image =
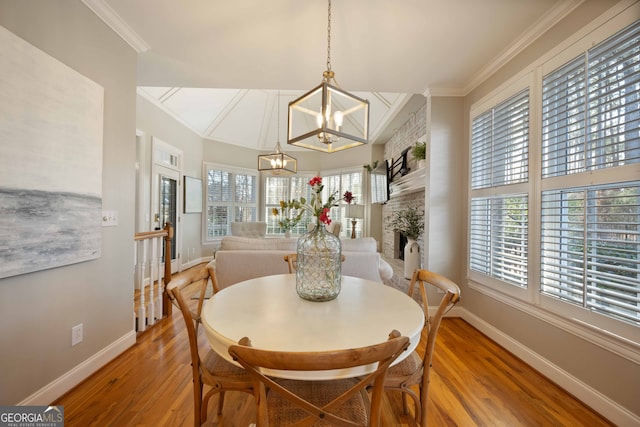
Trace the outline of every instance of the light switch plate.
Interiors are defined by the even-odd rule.
[[[118,224],[118,211],[110,210],[108,211],[102,211],[102,226],[104,227],[113,226],[117,226]]]

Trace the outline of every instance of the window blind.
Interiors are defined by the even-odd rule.
[[[591,49],[586,53],[548,74],[543,80],[542,178],[558,176],[640,162],[640,58],[640,20]]]
[[[310,196],[310,188],[308,184],[310,177],[306,176],[297,175],[295,176],[267,176],[265,179],[265,216],[267,224],[267,234],[284,234],[284,229],[278,224],[282,217],[281,215],[273,215],[273,208],[280,210],[280,201],[288,201],[293,199],[300,200],[303,198],[309,202]],[[302,234],[306,232],[306,225],[309,219],[303,217],[299,224],[291,231],[295,234]]]
[[[616,318],[640,324],[640,180],[623,186],[615,185],[586,187],[542,192],[541,287],[542,293]]]
[[[471,177],[472,189],[477,189],[524,182],[528,180],[528,146],[529,124],[529,90],[525,89],[499,104],[492,109],[474,118],[472,125],[472,144]]]
[[[231,234],[231,222],[238,221],[257,221],[257,174],[253,174],[220,169],[213,166],[206,166],[206,192],[207,196],[206,217],[207,222],[205,239],[209,240]]]
[[[470,263],[471,269],[523,288],[527,288],[528,224],[528,198],[525,194],[504,196],[471,198]]]

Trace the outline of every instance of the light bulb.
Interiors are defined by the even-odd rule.
[[[334,115],[334,119],[336,126],[336,130],[339,130],[343,123],[344,113],[341,111],[336,111]]]

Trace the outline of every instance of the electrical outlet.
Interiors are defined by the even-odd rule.
[[[77,325],[72,328],[71,345],[74,346],[82,342],[83,340],[83,325],[82,323]]]

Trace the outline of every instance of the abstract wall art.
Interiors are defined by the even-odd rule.
[[[102,164],[103,110],[104,90],[99,85],[0,26],[0,278],[72,264],[97,258],[101,256]]]

